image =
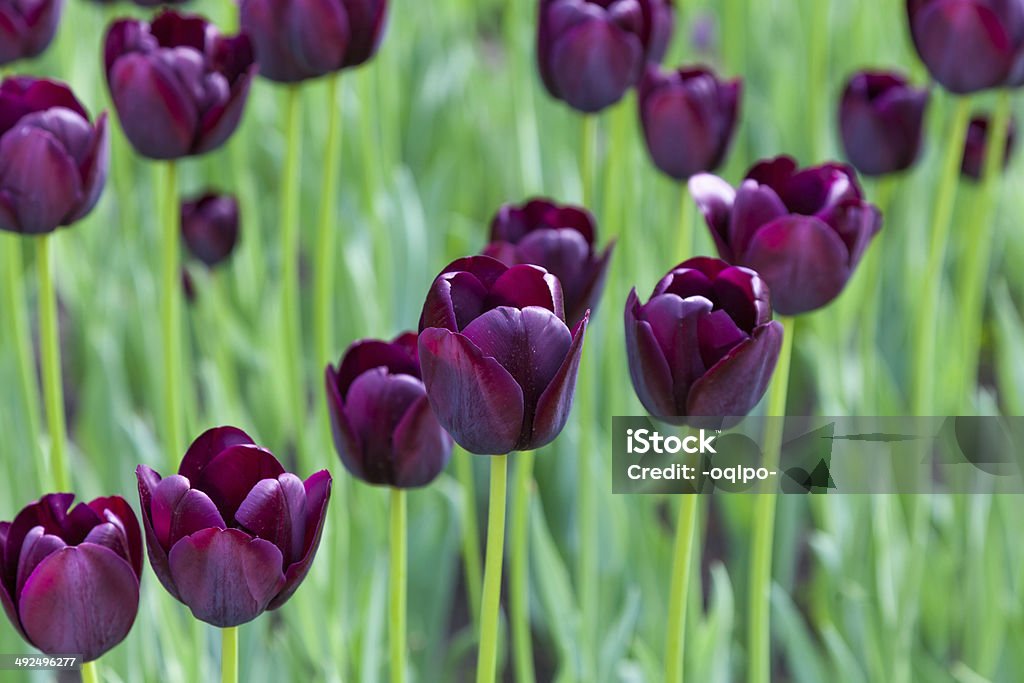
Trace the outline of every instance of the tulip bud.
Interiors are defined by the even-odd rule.
[[[628,89],[638,82],[648,61],[660,61],[667,50],[674,23],[674,11],[671,2],[666,0],[540,0],[537,51],[540,74],[547,89],[552,96],[585,113],[597,112],[620,100]]]
[[[635,289],[630,292],[625,311],[625,329],[629,368],[634,388],[641,402],[652,416],[673,424],[684,424],[687,417],[711,417],[744,416],[754,408],[766,391],[781,348],[783,329],[772,317],[767,285],[756,272],[711,258],[700,257],[691,259],[675,267],[657,284],[649,301],[641,305]]]
[[[1016,86],[1024,83],[1024,8],[1020,0],[906,0],[912,39],[917,52],[934,79],[952,93],[964,94],[999,86]]]
[[[252,620],[268,609],[277,609],[289,599],[306,576],[320,542],[331,486],[331,476],[323,469],[304,481],[286,471],[270,452],[254,444],[249,435],[231,426],[207,430],[188,448],[176,475],[163,478],[148,466],[140,465],[136,471],[150,563],[167,592],[189,607],[195,618],[218,627],[233,627]]]
[[[109,164],[109,147],[106,114],[101,114],[94,125],[90,122],[89,115],[67,86],[59,82],[29,77],[10,77],[0,83],[0,229],[27,234],[46,233],[79,220],[95,206],[105,185]]]
[[[97,499],[71,507],[74,496],[71,492],[46,495],[21,510],[12,522],[0,522],[0,600],[11,623],[26,641],[47,655],[81,654],[86,662],[95,660],[117,645],[127,636],[137,615],[139,600],[139,584],[142,568],[142,540],[137,518],[126,501],[118,496]]]
[[[63,0],[1,0],[0,5],[0,67],[19,60],[37,57],[49,46],[55,36],[63,6]]]
[[[729,262],[756,270],[769,285],[775,311],[783,315],[794,315],[814,310],[828,304],[842,291],[871,240],[880,231],[882,218],[877,208],[865,201],[854,170],[846,165],[827,164],[798,171],[796,163],[791,157],[783,156],[758,163],[749,171],[738,191],[716,176],[701,173],[690,180],[689,189],[704,215],[721,257]]]
[[[561,287],[556,277],[538,266],[520,265],[509,267],[488,256],[475,256],[454,261],[436,278],[426,298],[420,320],[419,357],[427,394],[439,422],[462,447],[472,453],[488,455],[535,449],[553,441],[564,427],[571,407],[589,311],[571,332],[566,325]]]
[[[985,160],[988,142],[988,133],[990,122],[989,116],[977,116],[972,119],[968,127],[961,167],[962,174],[974,180],[980,180],[983,174]],[[1015,121],[1010,120],[1005,149],[1003,164],[1004,169],[1008,164],[1015,146],[1016,130]]]
[[[610,243],[600,254],[595,250],[596,230],[594,218],[585,208],[570,206],[560,206],[544,199],[534,199],[521,206],[503,205],[491,223],[491,242],[482,253],[499,260],[507,265],[528,264],[539,266],[557,277],[562,287],[566,319],[570,326],[576,326],[588,310],[595,308],[603,290],[608,264],[614,246]]]
[[[277,82],[297,82],[362,64],[375,54],[381,38],[386,18],[388,0],[241,0],[241,27],[253,40],[262,76]]]
[[[228,258],[236,245],[239,232],[239,211],[237,199],[231,195],[208,192],[194,199],[182,202],[181,209],[181,225],[183,237],[188,250],[198,259],[211,268]]]
[[[354,343],[345,353],[336,369],[329,364],[325,372],[328,407],[336,448],[346,469],[354,476],[368,483],[403,488],[423,487],[435,479],[445,467],[451,455],[452,440],[439,424],[430,406],[422,380],[417,352],[417,334],[404,333],[391,342],[365,340]]]
[[[249,39],[244,35],[228,38],[221,36],[213,25],[200,17],[166,10],[150,23],[129,19],[116,21],[107,33],[105,45],[105,64],[108,86],[125,135],[139,154],[152,159],[173,159],[208,152],[223,145],[238,126],[256,67]]]
[[[850,163],[862,174],[872,176],[884,175],[908,169],[917,160],[922,138],[924,113],[929,97],[928,90],[911,87],[903,76],[889,72],[858,72],[848,81],[840,102],[839,117],[842,143]]]
[[[649,65],[638,89],[638,107],[647,147],[653,162],[660,170],[676,180],[685,180],[697,173],[715,170],[721,164],[735,131],[742,84],[739,79],[727,82],[720,81],[710,70],[701,67],[680,69],[673,72],[665,72],[654,65]]]

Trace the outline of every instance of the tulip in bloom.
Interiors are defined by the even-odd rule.
[[[218,627],[233,627],[250,621],[268,609],[277,609],[289,599],[306,576],[320,542],[332,480],[326,469],[312,475],[304,482],[284,469],[270,452],[254,444],[249,436],[234,427],[219,427],[203,433],[188,449],[176,475],[165,478],[143,464],[136,471],[150,563],[166,590],[189,607],[196,618]]]
[[[912,87],[902,75],[890,72],[863,71],[853,75],[844,89],[839,108],[839,119],[842,143],[847,157],[852,165],[863,175],[876,176],[907,170],[916,160],[921,146],[924,114],[929,97],[927,89]]]
[[[63,0],[0,0],[0,66],[22,59],[32,58],[41,54],[51,43],[56,33],[64,3]]]
[[[289,83],[317,77],[366,62],[375,54],[381,39],[387,14],[387,0],[241,0],[241,27],[253,40],[260,67],[260,74],[273,81]]]
[[[247,36],[223,37],[203,18],[164,10],[152,23],[130,19],[116,21],[107,33],[104,54],[107,79],[113,101],[126,136],[138,153],[152,159],[173,159],[208,152],[223,145],[238,126],[256,67],[250,42]]]
[[[907,9],[914,46],[934,79],[951,92],[963,94],[1000,86],[1015,86],[1024,84],[1024,0],[907,0]]]
[[[427,395],[439,421],[461,446],[472,453],[491,455],[535,449],[553,441],[565,425],[571,407],[589,312],[571,331],[565,321],[562,291],[557,278],[542,268],[530,265],[507,266],[485,255],[455,260],[436,278],[426,298],[420,321],[419,356]]]
[[[21,510],[12,522],[0,522],[0,601],[15,628],[26,641],[48,655],[81,654],[86,662],[95,660],[117,645],[127,636],[137,615],[139,600],[139,584],[142,568],[142,540],[137,518],[126,501],[118,496],[97,499],[71,507],[74,496],[71,492],[47,495]]]
[[[352,475],[368,483],[401,488],[421,487],[433,481],[445,467],[451,455],[452,440],[439,424],[430,406],[421,377],[416,333],[404,333],[392,341],[364,340],[351,344],[336,368],[328,364],[325,375],[328,408],[336,447],[344,465]]]
[[[782,326],[772,318],[768,287],[756,272],[711,258],[701,257],[691,259],[675,267],[657,284],[649,301],[641,305],[635,289],[631,291],[625,308],[625,329],[629,368],[635,391],[644,406],[652,416],[674,424],[685,423],[687,417],[744,416],[753,409],[766,391],[779,355],[783,334]]]
[[[983,172],[988,140],[988,134],[990,119],[986,116],[977,116],[972,119],[968,127],[961,167],[962,174],[974,180],[980,180]],[[1015,145],[1016,131],[1015,122],[1011,120],[1009,126],[1005,149],[1003,166],[1008,165]]]
[[[737,190],[714,175],[701,174],[691,179],[689,189],[704,215],[721,257],[731,263],[748,267],[758,272],[769,285],[775,311],[783,315],[794,315],[814,310],[827,304],[842,292],[871,240],[881,228],[881,215],[877,208],[866,201],[852,168],[835,163],[799,170],[793,158],[783,156],[755,164]]]
[[[0,229],[27,234],[49,233],[63,225],[69,225],[86,215],[96,205],[105,184],[109,165],[109,145],[106,114],[101,114],[94,125],[90,121],[88,113],[65,84],[29,77],[10,77],[0,83]]]
[[[712,171],[721,164],[735,131],[742,86],[740,79],[726,82],[719,80],[714,73],[704,67],[684,68],[670,72],[663,71],[655,65],[649,65],[638,89],[638,104],[640,117],[648,150],[654,163],[660,170],[676,180],[685,180],[698,173]]]
[[[237,244],[239,232],[239,211],[237,199],[231,195],[208,192],[196,198],[183,202],[181,206],[181,225],[183,238],[188,249],[195,257],[211,268],[227,259]]]
[[[601,295],[613,246],[609,244],[601,253],[595,249],[596,228],[593,216],[584,207],[560,206],[546,199],[533,199],[520,206],[507,204],[501,207],[491,223],[491,242],[484,250],[484,254],[498,259],[507,265],[530,264],[542,267],[558,278],[562,287],[566,322],[574,327],[589,310],[595,307]]]
[[[552,96],[585,113],[597,112],[620,100],[628,89],[636,84],[642,75],[645,63],[661,61],[666,51],[673,31],[674,15],[672,3],[666,0],[540,0],[537,43],[538,65],[544,85]]]

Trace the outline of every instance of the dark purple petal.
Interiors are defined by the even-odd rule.
[[[764,185],[758,185],[755,181],[747,180],[742,183],[737,193],[730,217],[728,233],[728,240],[731,252],[741,258],[754,235],[760,227],[788,213],[786,206],[771,187]]]
[[[14,596],[20,596],[26,582],[31,574],[44,559],[68,545],[58,536],[45,533],[43,526],[36,526],[26,535],[19,553],[17,575],[14,590]]]
[[[566,423],[573,403],[579,366],[582,354],[584,338],[589,319],[589,311],[586,311],[572,333],[572,342],[561,365],[537,402],[533,423],[532,432],[527,440],[517,446],[517,450],[529,450],[539,448],[551,442],[560,434]]]
[[[333,440],[341,461],[348,471],[361,480],[366,478],[363,465],[361,441],[350,422],[345,412],[344,403],[333,367],[329,365],[325,371],[326,400],[331,424]]]
[[[918,157],[922,137],[924,112],[929,98],[928,90],[911,87],[902,75],[886,72],[859,72],[852,77],[845,88],[840,105],[839,116],[841,136],[846,156],[861,174],[880,175],[902,171],[910,167]]]
[[[729,242],[730,216],[736,196],[736,190],[721,178],[708,174],[699,174],[692,177],[688,183],[689,192],[704,216],[719,253],[723,259],[731,261],[734,257]]]
[[[681,298],[673,294],[664,294],[653,297],[641,310],[642,318],[649,324],[660,349],[671,371],[675,406],[681,415],[691,384],[705,372],[706,367],[701,358],[698,340],[698,320],[712,311],[713,303],[702,297]]]
[[[205,492],[216,505],[222,517],[230,525],[234,519],[236,511],[257,483],[265,479],[275,479],[285,472],[283,467],[269,451],[253,444],[246,444],[228,447],[207,464],[193,482],[193,487]]]
[[[285,567],[301,558],[303,554],[307,515],[305,490],[302,482],[295,474],[285,473],[274,479],[265,479],[257,483],[240,506],[236,514],[236,520],[254,535],[274,543],[281,550]]]
[[[716,305],[727,311],[734,321],[743,329],[749,333],[756,327],[768,322],[772,318],[772,313],[768,287],[756,272],[743,267],[729,267],[718,274],[712,284],[711,298],[715,301]]]
[[[425,394],[414,401],[393,431],[393,446],[395,459],[393,463],[393,485],[402,488],[410,488],[424,486],[433,481],[446,467],[452,452],[452,438],[441,428]]]
[[[379,367],[367,371],[356,378],[349,390],[344,409],[348,421],[359,440],[362,477],[371,484],[393,484],[395,477],[394,431],[412,404],[426,394],[421,379],[407,375],[392,375],[384,368]]]
[[[348,67],[357,66],[369,60],[376,52],[381,40],[385,27],[387,12],[387,0],[347,0],[344,4],[350,27],[350,41],[346,51],[343,66]]]
[[[92,144],[87,152],[84,160],[80,162],[79,169],[82,180],[82,198],[71,215],[65,218],[65,224],[73,223],[88,214],[96,205],[105,186],[109,170],[110,158],[110,151],[108,118],[105,112],[98,117],[92,137]]]
[[[699,317],[697,321],[697,334],[701,358],[705,367],[710,368],[735,347],[750,337],[743,330],[739,328],[730,316],[725,310],[719,309],[707,315]]]
[[[319,546],[326,517],[326,512],[332,485],[331,476],[325,469],[310,476],[304,483],[307,514],[304,553],[301,559],[285,569],[285,585],[271,601],[267,607],[271,610],[279,608],[292,596],[306,576]]]
[[[178,473],[190,480],[194,485],[203,470],[218,454],[232,446],[250,444],[254,443],[250,436],[241,430],[230,426],[224,426],[210,429],[199,436],[189,447],[180,464]]]
[[[782,343],[783,329],[779,323],[774,321],[757,328],[751,338],[735,347],[692,386],[687,403],[687,414],[697,416],[743,416],[748,414],[757,404],[766,391],[776,364]]]
[[[58,138],[49,131],[28,123],[20,124],[5,133],[0,141],[0,195],[12,209],[16,225],[0,225],[4,229],[30,234],[51,232],[64,222],[82,199],[82,180],[75,161]]]
[[[595,113],[620,100],[627,90],[639,80],[644,60],[644,50],[639,37],[604,19],[592,19],[576,25],[555,38],[548,53],[549,64],[548,69],[553,87],[552,94],[583,113]]]
[[[208,192],[197,198],[181,204],[181,219],[182,234],[186,245],[192,254],[210,268],[215,266],[228,258],[237,244],[239,232],[239,206],[235,196]]]
[[[629,369],[635,392],[647,411],[657,417],[671,416],[677,412],[673,393],[671,369],[654,335],[650,324],[638,317],[639,301],[634,288],[628,298],[625,311],[625,335]]]
[[[251,63],[248,69],[231,88],[230,94],[227,99],[211,108],[202,116],[197,137],[191,149],[191,154],[202,154],[216,149],[222,146],[234,132],[240,123],[251,85],[252,78],[256,75],[257,67],[255,63]]]
[[[118,526],[125,537],[128,546],[129,554],[127,558],[130,562],[137,575],[141,576],[143,557],[143,544],[139,524],[135,514],[131,507],[125,499],[119,496],[97,498],[87,504],[98,515],[108,522]]]
[[[393,374],[405,374],[416,378],[420,377],[416,334],[406,333],[389,342],[371,339],[360,340],[352,344],[346,351],[335,375],[338,392],[343,400],[347,395],[348,390],[355,378],[367,370],[378,367],[383,367]]]
[[[521,309],[531,306],[545,308],[564,321],[564,304],[561,286],[557,278],[542,268],[531,265],[524,264],[511,267],[495,281],[488,294],[485,304],[486,310],[498,307],[512,307]]]
[[[179,599],[177,589],[170,574],[167,556],[167,550],[162,547],[153,526],[151,512],[153,493],[161,480],[159,474],[145,465],[139,465],[136,470],[143,526],[146,539],[146,548],[150,561],[150,565],[163,586],[175,599]]]
[[[324,0],[302,3],[280,2],[276,0],[243,0],[240,12],[242,30],[251,37],[259,57],[259,74],[276,82],[296,82],[330,73],[340,68],[349,45],[349,22],[344,3],[333,0]]]
[[[850,254],[849,264],[851,271],[855,268],[872,238],[880,231],[882,224],[882,216],[878,209],[872,205],[862,201],[850,199],[841,203],[825,214],[820,217],[834,229],[846,246]]]

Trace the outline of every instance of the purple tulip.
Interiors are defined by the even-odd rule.
[[[499,209],[491,224],[491,242],[482,253],[499,260],[507,265],[530,264],[542,267],[558,278],[562,287],[566,321],[574,328],[589,310],[595,308],[602,292],[613,243],[599,253],[595,249],[596,228],[593,216],[584,208],[572,206],[560,206],[545,199],[533,199],[520,206],[506,204]]]
[[[427,485],[441,473],[451,456],[452,440],[439,424],[430,406],[421,377],[417,348],[417,334],[404,333],[391,342],[364,340],[351,344],[336,368],[328,364],[325,373],[327,401],[336,448],[346,469],[354,476],[369,483],[400,488],[413,488]]]
[[[660,170],[676,180],[685,180],[697,173],[713,171],[721,164],[735,131],[742,86],[741,79],[725,82],[718,79],[713,72],[703,67],[684,68],[666,73],[655,65],[649,65],[638,89],[638,107],[648,151],[654,163]]]
[[[304,481],[286,471],[270,452],[254,444],[249,436],[234,427],[219,427],[205,432],[189,447],[176,474],[162,479],[157,472],[141,464],[136,471],[150,563],[166,590],[189,607],[196,618],[218,627],[232,627],[252,620],[268,609],[277,609],[289,599],[306,576],[319,545],[331,488],[331,476],[323,469]]]
[[[196,198],[182,202],[181,209],[181,223],[183,238],[188,249],[195,257],[211,268],[219,264],[229,257],[237,243],[239,232],[239,209],[237,199],[231,195],[208,192]]]
[[[420,319],[419,356],[427,395],[441,425],[469,452],[488,455],[535,449],[553,441],[564,427],[571,407],[589,312],[571,331],[566,325],[561,287],[556,276],[535,265],[508,266],[485,255],[456,260],[442,271],[429,290]]]
[[[67,86],[59,82],[29,77],[10,77],[0,83],[0,229],[26,234],[50,233],[62,225],[70,225],[84,216],[96,205],[105,184],[109,165],[109,145],[106,113],[101,114],[94,125],[90,122],[89,115]]]
[[[865,201],[854,170],[846,165],[832,163],[801,170],[791,157],[782,156],[755,164],[737,191],[717,176],[701,173],[690,180],[689,189],[704,215],[721,257],[729,262],[754,269],[769,284],[775,311],[783,315],[794,315],[817,309],[829,303],[842,291],[871,240],[881,228],[881,215],[877,208]]]
[[[921,146],[924,114],[930,96],[926,89],[912,87],[902,75],[891,72],[862,71],[852,75],[844,90],[839,107],[839,119],[842,143],[850,163],[863,175],[876,176],[907,170],[916,160]]]
[[[1024,0],[907,0],[907,9],[914,46],[933,78],[951,92],[962,94],[1004,85],[1013,86],[1024,84]]]
[[[691,259],[675,267],[657,284],[649,301],[641,305],[634,287],[629,296],[625,310],[626,345],[630,372],[635,391],[644,406],[653,417],[675,424],[685,423],[687,417],[744,416],[753,409],[766,391],[781,350],[783,327],[772,319],[768,287],[756,272],[711,258],[700,257]]]
[[[0,0],[0,67],[18,60],[37,57],[50,45],[56,33],[63,7],[63,0]]]
[[[649,61],[657,62],[663,58],[673,31],[674,11],[671,2],[664,0],[540,0],[537,43],[538,65],[543,82],[552,96],[585,113],[597,112],[620,100],[628,89],[636,84],[642,76],[644,64]]]
[[[298,82],[362,64],[375,54],[381,40],[387,13],[387,0],[241,0],[241,27],[253,39],[262,76],[277,82]]]
[[[977,116],[972,119],[968,127],[961,167],[962,174],[974,180],[980,180],[983,174],[985,160],[988,141],[988,132],[990,121],[989,116]],[[1016,130],[1015,121],[1010,120],[1005,149],[1003,164],[1004,169],[1008,164],[1015,146]]]
[[[239,123],[256,67],[249,38],[244,35],[228,38],[221,36],[213,25],[200,17],[167,10],[158,15],[151,23],[130,19],[116,21],[107,33],[104,54],[107,79],[113,101],[126,136],[139,154],[152,159],[172,159],[209,152],[225,143]]]
[[[0,600],[11,623],[26,641],[48,655],[80,653],[86,662],[95,660],[120,643],[128,634],[137,615],[142,564],[142,539],[137,519],[126,500],[117,496],[97,499],[71,507],[74,496],[71,492],[46,495],[21,510],[12,522],[0,522]]]

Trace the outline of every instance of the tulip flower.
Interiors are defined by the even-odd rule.
[[[387,10],[387,0],[241,0],[241,28],[252,38],[260,64],[260,74],[273,81],[287,83],[301,81],[362,64],[375,54],[382,36]]]
[[[332,480],[326,469],[312,475],[304,482],[284,469],[270,452],[254,444],[250,436],[233,427],[218,427],[205,432],[188,448],[176,475],[165,478],[143,464],[136,471],[150,563],[166,590],[190,608],[195,618],[225,629],[251,621],[267,609],[277,609],[289,599],[306,576],[320,542]]]
[[[150,22],[124,18],[113,24],[106,36],[104,57],[107,79],[113,102],[126,136],[138,153],[152,159],[172,159],[209,152],[225,143],[239,123],[256,67],[248,36],[223,37],[203,18],[167,10]]]
[[[571,406],[589,312],[571,331],[566,324],[561,286],[556,277],[540,267],[529,265],[507,266],[487,255],[459,259],[444,269],[435,280],[427,296],[420,320],[419,355],[426,392],[440,423],[465,450],[478,454],[496,454],[536,449],[552,441],[565,425]]]
[[[0,0],[0,67],[19,60],[37,57],[49,46],[55,36],[64,4],[63,0]]]
[[[430,406],[421,377],[417,348],[417,335],[406,332],[390,342],[375,340],[360,340],[348,348],[336,368],[328,364],[325,373],[327,401],[336,448],[346,469],[354,476],[368,483],[403,488],[423,487],[437,477],[447,464],[452,450],[452,439],[439,425]]]
[[[0,229],[26,234],[48,233],[77,221],[88,213],[98,201],[106,180],[109,163],[109,144],[106,114],[101,114],[93,125],[85,109],[66,85],[53,81],[28,77],[10,77],[0,83]]]
[[[211,268],[226,260],[236,246],[239,232],[239,209],[237,199],[231,195],[208,192],[196,198],[183,202],[181,206],[181,226],[183,238],[188,249],[196,258]]]
[[[919,55],[934,79],[952,93],[964,94],[999,86],[1016,86],[1024,83],[1024,4],[1019,0],[907,0],[907,9],[913,43]]]
[[[748,267],[758,272],[769,285],[775,312],[788,316],[808,312],[826,305],[839,295],[852,275],[869,243],[881,228],[881,215],[876,207],[865,201],[854,170],[847,166],[833,163],[801,170],[791,157],[782,156],[755,164],[737,190],[719,178],[708,174],[695,175],[689,182],[690,191],[703,213],[721,257],[731,263]]]
[[[658,62],[664,57],[673,30],[674,14],[672,3],[665,0],[540,0],[537,48],[539,69],[544,85],[552,96],[585,113],[595,113],[620,100],[628,89],[638,82],[648,61]]]
[[[71,507],[74,495],[69,492],[46,495],[22,509],[11,522],[0,522],[0,601],[13,626],[26,641],[48,655],[81,654],[87,663],[98,658],[121,642],[128,634],[137,615],[142,564],[142,539],[137,519],[126,500],[117,496],[97,499]]]
[[[863,175],[876,176],[907,170],[916,160],[921,146],[925,108],[930,98],[927,89],[912,87],[902,75],[890,72],[864,71],[852,75],[844,90],[839,107],[839,120],[842,142],[846,156],[854,167]]]
[[[697,173],[715,170],[721,164],[735,131],[742,84],[740,79],[726,82],[719,80],[711,70],[702,67],[684,68],[670,72],[663,71],[655,65],[649,65],[638,89],[638,108],[648,150],[654,163],[660,170],[676,180],[685,180]]]
[[[530,264],[542,267],[558,278],[562,287],[566,321],[571,326],[578,324],[588,310],[595,307],[602,293],[609,260],[614,245],[610,244],[598,254],[595,247],[596,227],[593,216],[584,207],[560,206],[546,199],[533,199],[520,206],[508,204],[501,207],[491,223],[490,243],[483,253],[499,260],[507,265]]]
[[[962,174],[974,180],[981,180],[988,141],[988,133],[990,125],[990,116],[975,116],[970,122],[966,137],[961,166]],[[1011,119],[1009,126],[1006,142],[1003,166],[1008,165],[1015,145],[1016,131],[1015,122]]]
[[[782,325],[773,321],[768,286],[756,272],[712,258],[698,257],[678,265],[658,282],[647,304],[641,304],[634,287],[628,298],[625,310],[625,332],[630,373],[637,396],[651,415],[667,422],[681,424],[690,416],[743,416],[750,412],[764,395],[779,355],[783,336]]]

